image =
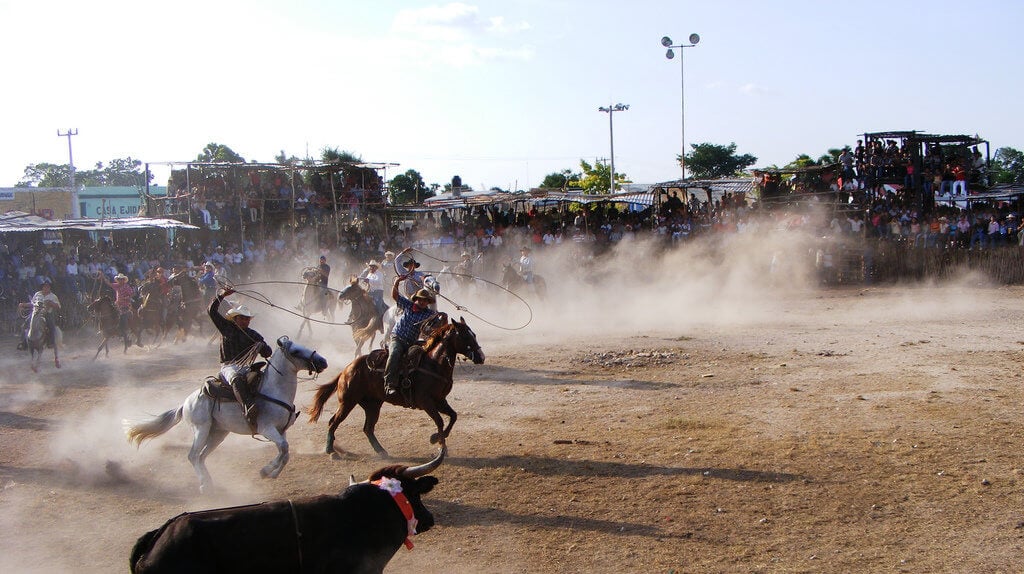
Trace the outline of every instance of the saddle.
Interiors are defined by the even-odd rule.
[[[202,394],[215,400],[229,400],[233,402],[237,402],[236,398],[229,382],[225,381],[219,374],[206,378],[202,386]],[[246,376],[246,385],[253,395],[257,394],[262,382],[263,374],[263,369],[267,364],[261,361],[252,364],[249,371]]]
[[[426,354],[422,346],[418,345],[413,345],[408,348],[406,353],[402,371],[403,378],[407,377],[419,367]],[[386,348],[372,350],[367,356],[366,362],[371,371],[383,372],[385,368],[390,351]]]
[[[427,355],[422,346],[413,344],[407,351],[402,366],[400,377],[399,393],[402,398],[402,406],[413,409],[413,386],[417,379],[416,372],[421,370],[420,366]],[[389,349],[376,349],[367,356],[367,366],[373,371],[383,374],[389,353]]]

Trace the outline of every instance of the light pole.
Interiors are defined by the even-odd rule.
[[[673,45],[671,38],[666,36],[661,39],[661,43],[667,50],[665,55],[667,59],[672,59],[676,56],[672,48],[679,48],[679,54],[681,74],[681,154],[680,160],[683,180],[686,178],[685,155],[686,151],[685,136],[685,76],[683,64],[684,60],[683,55],[683,48],[693,47],[698,44],[700,40],[700,36],[693,32],[688,38],[689,44],[685,44]]]
[[[599,111],[608,114],[609,118],[610,152],[610,181],[609,192],[614,193],[615,189],[614,147],[613,124],[613,116],[614,112],[625,111],[629,109],[629,105],[620,104],[610,105],[607,107],[598,107]]]
[[[70,177],[71,207],[71,215],[72,219],[77,219],[81,217],[78,192],[75,181],[75,169],[73,161],[71,137],[79,134],[77,128],[72,128],[63,133],[58,129],[57,133],[58,137],[67,137],[68,141]]]

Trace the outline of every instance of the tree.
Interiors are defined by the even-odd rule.
[[[197,157],[197,162],[212,163],[246,163],[245,159],[230,148],[224,145],[211,142],[205,146],[201,153]]]
[[[322,161],[326,163],[362,163],[361,157],[353,152],[341,150],[337,148],[324,148],[321,152]]]
[[[996,150],[991,166],[993,173],[993,183],[1024,183],[1024,153],[1011,147],[1001,147]]]
[[[69,173],[69,166],[46,163],[32,164],[25,168],[22,178],[16,185],[16,187],[66,187],[70,184]]]
[[[731,143],[727,146],[708,143],[691,144],[692,152],[686,156],[686,165],[694,179],[713,179],[738,175],[757,161],[756,157],[749,154],[736,155],[736,143]]]
[[[539,186],[542,188],[550,188],[567,189],[571,187],[578,187],[582,174],[578,173],[573,173],[570,169],[566,169],[559,172],[554,172],[546,176]]]
[[[426,186],[422,177],[417,171],[411,169],[402,174],[396,175],[389,183],[391,202],[393,205],[414,203],[419,203],[428,197],[432,197],[434,194],[432,190]]]
[[[609,188],[610,174],[610,167],[608,163],[603,161],[597,161],[592,165],[584,160],[580,160],[580,165],[582,173],[578,180],[579,187],[587,194],[605,193]]]
[[[790,170],[791,169],[801,169],[813,166],[819,165],[819,163],[806,154],[800,154],[793,160],[784,166],[784,169]]]
[[[98,187],[103,186],[132,186],[141,188],[149,181],[153,179],[152,173],[145,174],[142,161],[127,157],[113,159],[106,166],[101,162],[97,162],[93,170],[76,170],[75,177],[76,186]],[[60,165],[44,163],[30,165],[25,168],[22,180],[18,182],[17,187],[66,187],[70,185],[70,168],[68,164]]]

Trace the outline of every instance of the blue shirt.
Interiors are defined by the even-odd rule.
[[[420,325],[425,321],[433,316],[435,312],[427,308],[417,311],[412,310],[412,302],[400,294],[395,304],[404,311],[398,320],[396,324],[394,333],[396,338],[410,344],[415,344],[419,337]]]

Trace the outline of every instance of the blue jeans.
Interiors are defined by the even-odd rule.
[[[389,388],[397,390],[399,388],[398,379],[401,375],[403,361],[411,343],[405,341],[395,337],[392,340],[389,346],[389,353],[385,368],[384,378],[385,388]]]

